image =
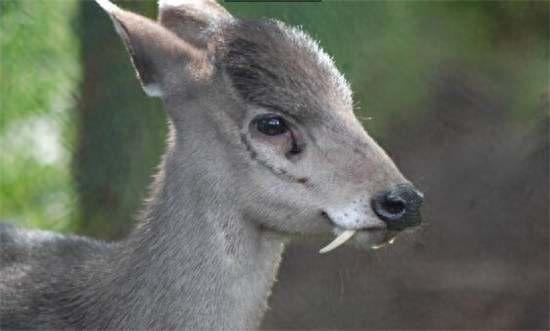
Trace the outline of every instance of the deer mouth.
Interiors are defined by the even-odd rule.
[[[361,229],[357,230],[353,229],[343,229],[335,227],[334,231],[336,236],[331,242],[319,250],[319,254],[324,254],[334,250],[345,243],[353,239],[355,243],[362,247],[367,247],[374,250],[393,244],[398,233],[394,231],[389,231],[384,228],[379,228]]]

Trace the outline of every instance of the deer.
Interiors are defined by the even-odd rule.
[[[421,221],[420,208],[424,196],[401,173],[386,152],[370,137],[354,114],[351,88],[332,60],[311,37],[301,30],[276,20],[245,20],[236,18],[214,0],[160,0],[158,21],[129,12],[106,0],[95,0],[112,21],[128,52],[144,92],[149,96],[160,98],[167,114],[169,130],[166,149],[142,213],[128,237],[117,242],[106,242],[75,235],[63,235],[47,231],[22,229],[6,224],[0,225],[0,325],[2,329],[255,329],[260,325],[285,247],[289,240],[306,236],[335,236],[319,253],[325,254],[348,241],[366,250],[387,245],[404,229],[416,227]]]

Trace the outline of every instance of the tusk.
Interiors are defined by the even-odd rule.
[[[388,242],[380,244],[381,245],[375,245],[371,247],[372,248],[370,249],[377,250],[386,246],[392,245],[394,242],[396,237],[392,237]]]
[[[339,235],[330,243],[326,246],[322,248],[322,249],[318,252],[322,254],[327,253],[333,250],[343,244],[353,236],[356,232],[356,230],[346,230]]]

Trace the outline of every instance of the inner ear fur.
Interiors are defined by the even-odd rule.
[[[197,79],[197,73],[203,71],[200,67],[208,64],[206,52],[188,43],[169,30],[158,23],[147,18],[131,12],[123,10],[106,0],[95,0],[110,16],[118,33],[127,49],[144,91],[148,96],[159,97],[173,92],[174,87],[169,84],[177,79],[183,79],[190,81]],[[184,86],[189,84],[180,84]]]
[[[217,27],[220,25],[234,20],[233,16],[224,8],[214,0],[159,0],[159,21],[162,25],[175,33],[181,38],[200,48],[207,48],[209,42]]]

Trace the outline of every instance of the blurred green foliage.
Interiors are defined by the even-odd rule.
[[[20,0],[18,1],[0,1],[0,44],[2,64],[0,70],[2,89],[2,120],[0,124],[0,130],[5,130],[7,125],[27,117],[61,110],[72,102],[71,93],[75,93],[75,84],[79,71],[77,58],[78,42],[71,27],[78,1],[48,1]]]
[[[0,221],[13,221],[25,226],[47,228],[64,231],[69,229],[74,202],[71,176],[69,171],[70,157],[69,149],[72,144],[71,116],[68,110],[73,107],[79,73],[78,52],[78,42],[70,26],[79,2],[72,0],[59,1],[9,0],[0,2],[0,148],[1,152],[0,173]]]
[[[133,218],[145,193],[154,164],[162,151],[164,117],[157,102],[146,99],[140,90],[123,49],[106,17],[89,1],[68,1],[23,0],[0,2],[1,97],[0,147],[2,151],[0,190],[0,220],[12,219],[21,224],[65,230],[73,223],[93,234],[106,232],[111,223],[107,218],[121,219],[125,225]],[[540,107],[542,94],[548,89],[548,1],[519,1],[485,2],[324,1],[308,3],[284,3],[228,2],[225,6],[238,16],[249,18],[278,18],[292,25],[299,25],[320,42],[352,84],[359,116],[373,135],[379,139],[388,134],[389,124],[422,120],[433,106],[433,87],[439,84],[439,73],[449,68],[458,68],[464,72],[475,72],[484,78],[481,89],[489,96],[499,98],[506,114],[518,120],[530,119]],[[56,143],[62,147],[58,157],[45,163],[35,146],[54,130],[60,131]],[[154,2],[121,2],[120,6],[154,17]],[[74,95],[84,95],[76,117],[67,110],[75,108]],[[75,191],[69,167],[72,155],[78,155],[73,168],[77,184]],[[79,83],[80,68],[84,71],[81,92]],[[29,132],[26,139],[19,132]],[[79,206],[77,211],[70,209],[75,205]]]

